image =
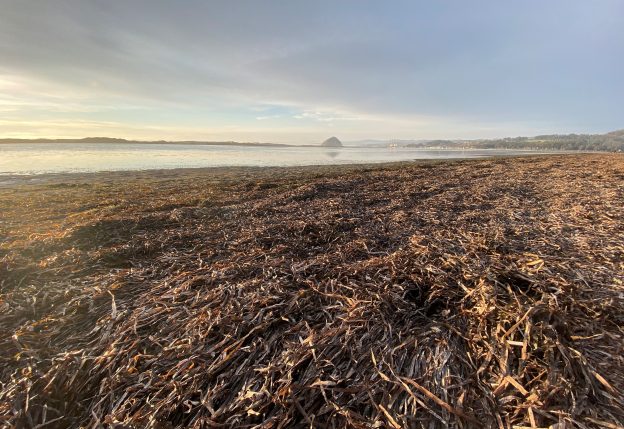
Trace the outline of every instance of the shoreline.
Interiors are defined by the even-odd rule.
[[[496,155],[485,157],[448,158],[428,159],[416,159],[403,161],[333,164],[316,164],[300,166],[232,166],[159,168],[139,170],[109,170],[86,172],[51,172],[32,174],[0,174],[0,188],[29,185],[51,184],[65,182],[73,183],[83,181],[95,181],[100,180],[109,181],[116,178],[120,179],[147,178],[155,179],[159,178],[182,177],[207,174],[215,174],[222,177],[232,175],[264,172],[290,170],[306,173],[321,172],[333,173],[348,172],[366,169],[380,169],[425,164],[434,164],[495,159],[542,157],[559,156],[571,156],[589,154],[594,152],[532,152],[520,154]]]

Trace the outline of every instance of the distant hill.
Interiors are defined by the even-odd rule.
[[[429,148],[470,149],[507,149],[556,150],[602,151],[609,152],[624,152],[624,129],[602,134],[588,134],[540,135],[532,137],[512,137],[497,139],[454,140],[365,140],[349,142],[350,146],[369,147],[378,147],[393,146],[425,149]],[[314,145],[299,145],[255,142],[215,141],[142,141],[103,137],[88,137],[77,139],[16,139],[10,138],[0,139],[0,144],[30,143],[28,144],[63,143],[132,144],[173,144],[196,145],[218,145],[264,147],[309,147]],[[332,137],[322,142],[321,147],[343,147],[342,143],[337,137]]]
[[[249,142],[245,142],[225,141],[221,142],[211,141],[167,141],[163,140],[155,141],[125,140],[127,139],[100,137],[85,137],[87,138],[71,139],[0,139],[0,144],[33,143],[39,144],[54,143],[86,143],[109,144],[173,144],[196,145],[218,145],[241,146],[294,146],[294,145],[271,143]]]
[[[607,133],[606,136],[608,136],[616,138],[624,138],[624,129],[620,130],[618,130]]]
[[[343,147],[342,143],[339,139],[334,136],[332,136],[326,140],[320,145],[323,147]]]
[[[456,140],[435,140],[408,144],[404,147],[419,148],[441,148],[488,149],[519,149],[542,150],[572,150],[591,151],[624,152],[624,130],[619,130],[604,134],[580,134],[550,135],[540,135],[532,137],[513,137],[498,139]]]
[[[483,140],[469,142],[463,146],[478,148],[496,148],[527,149],[554,150],[582,150],[616,152],[624,152],[624,130],[619,130],[604,134],[578,134],[556,135],[541,135],[533,137],[521,137],[492,140]]]

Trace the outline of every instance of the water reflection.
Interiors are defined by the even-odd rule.
[[[341,153],[337,150],[327,150],[329,151],[325,151],[325,155],[330,158],[333,159],[337,158],[340,154]]]
[[[484,157],[501,154],[510,155],[523,153],[522,151],[500,150],[422,150],[406,148],[379,148],[357,147],[329,148],[305,147],[270,147],[204,146],[197,145],[169,144],[146,145],[142,144],[102,144],[98,143],[76,144],[31,144],[21,143],[19,144],[0,144],[0,175],[127,170],[165,169],[173,168],[241,166],[293,166],[331,164],[366,163],[451,158]]]

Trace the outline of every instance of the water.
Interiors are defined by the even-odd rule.
[[[37,144],[21,143],[19,144],[0,144],[0,175],[33,175],[47,173],[62,173],[183,168],[235,166],[294,166],[385,162],[421,159],[440,159],[484,157],[503,154],[512,155],[526,153],[521,151],[499,150],[428,150],[405,148],[372,148],[348,147],[335,149],[315,147],[268,147],[191,145],[175,144],[151,144],[71,143],[55,143]]]

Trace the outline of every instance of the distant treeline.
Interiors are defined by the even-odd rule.
[[[420,148],[483,149],[522,149],[550,151],[554,150],[624,152],[624,129],[604,134],[578,134],[556,135],[542,135],[531,137],[516,137],[488,140],[483,139],[477,140],[441,140],[419,141],[410,143],[397,141],[396,145],[403,147]],[[294,146],[287,144],[235,142],[231,141],[220,142],[190,141],[140,141],[101,137],[90,137],[78,139],[14,139],[10,138],[0,139],[0,144],[7,143],[104,143],[163,144],[208,145],[256,146]],[[309,145],[296,145],[300,146],[311,146]]]
[[[584,150],[597,151],[624,152],[624,131],[610,133],[599,135],[579,134],[559,135],[541,135],[530,138],[526,137],[508,138],[496,140],[490,140],[475,142],[475,147],[482,148],[518,148],[552,150]]]
[[[457,147],[475,149],[520,149],[543,150],[569,150],[592,151],[624,152],[624,130],[620,130],[605,134],[593,134],[543,135],[532,137],[519,137],[488,140],[453,141],[449,140],[435,140],[427,142],[421,142],[407,145],[407,147]]]
[[[290,146],[285,144],[253,142],[217,141],[164,141],[166,140],[152,141],[128,140],[119,138],[97,137],[82,138],[50,139],[43,138],[35,139],[18,139],[12,138],[0,139],[0,144],[37,143],[45,144],[50,143],[86,143],[109,144],[144,144],[148,145],[163,144],[198,145],[206,145],[211,146],[215,145],[224,146]]]

